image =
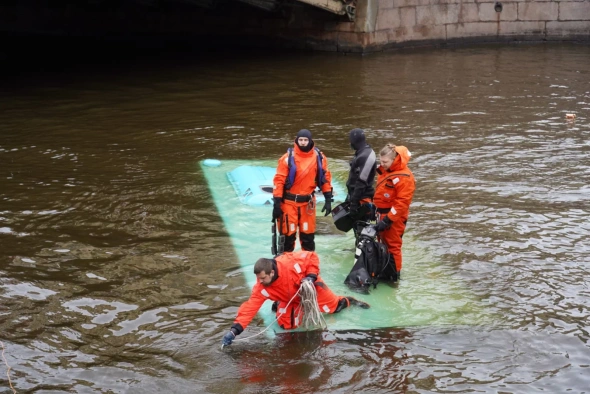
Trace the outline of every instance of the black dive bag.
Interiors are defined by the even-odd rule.
[[[375,220],[375,208],[374,204],[361,204],[359,208],[358,213],[354,216],[350,214],[350,202],[346,201],[333,208],[331,213],[333,218],[334,223],[338,230],[345,232],[350,231],[358,221],[371,220]]]
[[[344,282],[348,287],[357,292],[368,293],[371,285],[375,288],[380,280],[395,280],[397,276],[393,259],[389,253],[386,246],[376,240],[377,234],[374,225],[369,224],[363,228],[360,234],[355,254],[355,261],[351,271]]]

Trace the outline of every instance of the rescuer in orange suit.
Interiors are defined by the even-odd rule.
[[[266,300],[275,301],[273,312],[276,306],[277,323],[284,329],[294,329],[301,324],[303,316],[303,310],[298,292],[303,281],[310,281],[314,284],[317,294],[317,307],[324,313],[338,313],[352,304],[367,309],[369,305],[354,298],[335,295],[327,286],[319,275],[319,256],[313,251],[299,251],[297,252],[289,252],[278,256],[273,259],[261,258],[254,264],[254,272],[257,278],[257,282],[253,287],[250,298],[242,304],[238,310],[237,316],[229,332],[223,337],[223,346],[230,345],[236,336],[240,334],[247,327]]]
[[[397,271],[393,280],[397,280],[402,267],[402,240],[409,214],[409,209],[415,189],[415,179],[413,174],[407,166],[411,156],[409,150],[404,146],[396,146],[388,143],[380,152],[380,164],[377,168],[377,175],[376,189],[373,200],[377,210],[377,222],[376,229],[379,233],[380,239],[387,247],[394,260]]]
[[[303,129],[297,133],[294,145],[279,159],[277,169],[273,181],[273,221],[278,220],[279,233],[284,236],[283,251],[288,252],[294,251],[297,229],[302,250],[315,251],[314,235],[316,227],[316,214],[314,190],[318,187],[325,197],[325,204],[322,210],[326,217],[331,211],[331,204],[333,200],[331,177],[326,157],[315,145],[309,130]]]

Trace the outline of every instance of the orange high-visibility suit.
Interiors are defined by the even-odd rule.
[[[281,198],[282,217],[279,221],[279,232],[285,236],[284,252],[290,252],[294,250],[297,229],[299,232],[299,238],[302,250],[315,251],[314,235],[316,227],[316,200],[313,194],[316,187],[320,188],[323,193],[331,193],[332,189],[331,180],[331,175],[325,155],[312,147],[309,152],[303,152],[295,142],[292,153],[296,170],[292,186],[287,190],[286,185],[290,170],[289,163],[289,152],[285,153],[279,160],[276,172],[273,181],[273,197]],[[320,154],[325,184],[318,184],[318,155]]]
[[[278,325],[285,329],[296,328],[302,322],[303,310],[300,306],[300,298],[297,293],[301,284],[301,280],[309,274],[316,275],[315,287],[317,292],[317,301],[320,310],[325,313],[334,313],[338,306],[339,301],[344,297],[335,295],[323,281],[319,274],[319,257],[315,252],[305,251],[286,253],[275,258],[276,263],[275,272],[275,280],[266,286],[258,282],[253,287],[251,297],[239,307],[234,325],[241,325],[242,330],[246,328],[266,300],[278,301],[277,311]]]
[[[380,233],[380,238],[394,258],[397,272],[401,271],[402,267],[402,255],[401,251],[402,243],[402,237],[404,233],[409,214],[409,207],[411,203],[415,189],[415,179],[413,174],[407,166],[411,155],[408,149],[404,146],[396,146],[395,150],[397,154],[396,158],[387,171],[381,165],[377,169],[377,175],[376,189],[373,201],[377,208],[378,216],[378,220],[382,220],[385,215],[392,221],[392,225],[387,229]]]

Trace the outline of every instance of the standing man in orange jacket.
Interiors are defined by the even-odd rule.
[[[315,285],[317,306],[322,313],[338,313],[352,304],[368,310],[369,305],[352,297],[347,297],[335,295],[324,282],[319,274],[319,256],[314,252],[300,251],[293,253],[286,253],[278,256],[273,259],[261,258],[254,264],[254,272],[257,278],[257,282],[253,287],[250,298],[239,307],[234,323],[228,333],[223,336],[223,346],[228,346],[247,327],[266,300],[276,301],[276,312],[278,325],[284,329],[295,329],[303,322],[303,309],[301,305],[301,299],[298,293],[303,281],[309,281]]]
[[[398,280],[402,265],[402,240],[409,214],[409,209],[415,189],[415,179],[413,174],[407,166],[411,156],[409,150],[404,146],[396,146],[388,143],[380,152],[380,165],[377,169],[377,175],[376,189],[373,200],[377,208],[377,221],[376,229],[379,233],[381,239],[388,249],[394,260],[397,271],[394,280]]]
[[[310,131],[306,129],[302,129],[297,133],[294,145],[279,159],[277,169],[273,181],[273,210],[272,219],[279,221],[279,233],[284,236],[284,252],[290,252],[294,251],[297,232],[299,230],[299,238],[302,250],[315,251],[314,235],[316,227],[316,199],[313,191],[317,188],[321,190],[325,198],[325,204],[322,210],[326,217],[331,211],[331,204],[333,197],[330,173],[326,157],[315,145]]]

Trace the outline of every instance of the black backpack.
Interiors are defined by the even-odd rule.
[[[396,276],[394,260],[389,253],[386,245],[377,241],[376,238],[377,234],[374,225],[367,225],[361,232],[357,246],[355,256],[355,262],[350,273],[346,278],[344,282],[350,288],[356,291],[367,293],[371,285],[375,288],[380,280],[395,280]]]

